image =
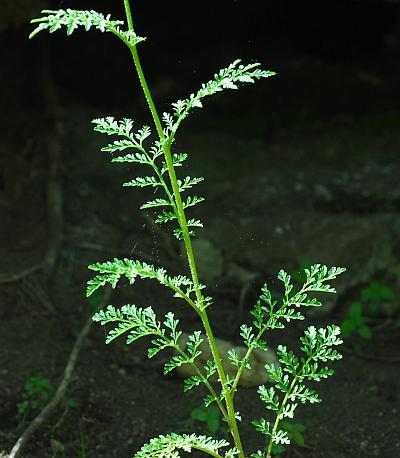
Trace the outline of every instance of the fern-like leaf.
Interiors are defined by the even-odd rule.
[[[154,176],[147,176],[143,177],[139,177],[135,178],[128,182],[123,183],[124,188],[125,187],[156,187],[164,185]]]
[[[138,36],[134,31],[128,30],[121,30],[120,26],[124,25],[124,21],[118,20],[111,20],[110,15],[105,16],[101,13],[92,10],[88,11],[68,9],[64,10],[42,10],[43,17],[31,20],[31,23],[38,24],[28,37],[32,38],[40,32],[46,30],[52,33],[65,27],[68,36],[72,34],[77,28],[83,28],[86,32],[93,28],[103,32],[111,32],[121,39],[124,43],[130,47],[136,46],[136,44],[145,40],[147,38]]]
[[[135,455],[135,458],[176,458],[180,457],[180,451],[188,453],[192,452],[193,449],[208,453],[215,457],[220,457],[229,458],[238,453],[235,449],[230,449],[223,455],[219,454],[220,449],[227,447],[231,444],[224,440],[216,440],[212,438],[193,434],[189,435],[185,434],[180,435],[173,433],[166,435],[160,435],[159,437],[152,439],[149,443],[144,445]]]
[[[181,180],[176,180],[178,181],[179,191],[182,192],[193,187],[195,185],[205,180],[204,179],[203,177],[194,177],[186,176],[183,181]]]
[[[164,210],[161,214],[157,215],[156,220],[155,218],[155,223],[160,224],[166,223],[170,221],[178,218],[175,212],[171,211]]]
[[[195,94],[193,92],[187,99],[175,101],[172,105],[173,117],[168,113],[163,113],[164,133],[171,144],[174,140],[174,136],[180,124],[188,115],[192,108],[202,108],[202,99],[206,97],[222,91],[226,89],[238,89],[238,84],[247,83],[254,83],[256,79],[269,77],[275,75],[275,72],[262,70],[257,67],[261,64],[257,63],[242,65],[240,64],[240,58],[231,64],[226,68],[221,69],[217,74],[215,74],[213,79],[202,85],[201,89]]]
[[[328,269],[325,265],[315,264],[309,269],[305,269],[306,276],[306,280],[299,292],[292,294],[293,285],[291,281],[291,276],[282,269],[278,275],[278,279],[284,284],[284,297],[281,305],[277,308],[277,301],[272,299],[268,286],[264,284],[260,297],[251,313],[255,319],[253,323],[261,333],[268,329],[284,328],[284,321],[288,322],[295,319],[300,320],[304,320],[304,315],[296,309],[300,307],[318,307],[322,305],[320,301],[315,298],[309,298],[308,295],[312,292],[322,292],[333,293],[337,291],[329,285],[325,283],[334,279],[347,269],[335,267]]]
[[[147,202],[146,203],[141,205],[140,209],[144,209],[157,207],[164,206],[170,206],[172,205],[168,200],[160,198],[158,198]]]
[[[92,28],[96,28],[102,32],[116,30],[118,26],[123,25],[125,21],[117,20],[111,20],[110,15],[104,16],[103,14],[93,11],[84,11],[68,9],[66,10],[59,9],[61,10],[42,10],[43,17],[31,20],[31,23],[35,24],[39,24],[29,36],[29,38],[33,38],[35,35],[44,30],[48,30],[52,33],[64,27],[67,29],[67,35],[71,35],[78,27],[83,27],[87,32]]]
[[[156,280],[162,285],[168,287],[174,292],[174,296],[182,298],[188,302],[193,307],[197,307],[203,309],[212,303],[212,298],[201,296],[201,304],[197,303],[197,298],[192,300],[190,296],[194,295],[198,289],[203,289],[204,285],[199,285],[199,287],[195,288],[192,281],[183,275],[172,277],[167,274],[165,268],[159,268],[141,261],[133,260],[126,258],[122,260],[116,258],[112,261],[100,262],[88,266],[88,268],[99,273],[94,278],[88,281],[87,292],[88,297],[92,294],[99,288],[109,284],[114,288],[121,277],[125,277],[132,285],[138,276],[140,279],[152,279]]]
[[[308,380],[316,382],[331,375],[335,372],[329,367],[320,367],[320,362],[335,361],[342,357],[333,347],[341,344],[340,333],[340,328],[336,326],[330,326],[318,329],[311,325],[304,333],[304,336],[300,338],[302,351],[305,353],[306,357],[299,359],[292,351],[288,351],[286,346],[279,346],[277,353],[282,367],[277,367],[273,364],[266,365],[265,368],[268,375],[275,385],[271,387],[260,386],[258,392],[267,409],[276,413],[278,423],[271,429],[271,424],[263,419],[252,422],[257,430],[269,436],[274,444],[283,443],[288,439],[283,430],[276,429],[281,419],[292,418],[299,403],[320,403],[321,399],[315,390],[307,386],[304,382]],[[289,285],[289,279],[285,278],[285,283]]]
[[[189,196],[185,202],[183,202],[183,206],[185,210],[186,208],[197,205],[199,203],[204,201],[205,200],[203,197],[195,196]]]

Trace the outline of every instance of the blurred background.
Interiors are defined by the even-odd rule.
[[[400,128],[400,1],[248,2],[241,0],[204,1],[200,2],[131,2],[137,34],[148,38],[138,46],[143,66],[159,112],[170,111],[170,103],[195,91],[217,71],[239,58],[246,62],[258,62],[278,75],[239,89],[213,96],[181,125],[174,151],[190,153],[179,174],[206,178],[194,191],[207,200],[189,213],[205,223],[194,240],[201,280],[215,301],[210,313],[218,337],[240,345],[239,324],[250,321],[249,313],[265,281],[279,298],[282,289],[276,273],[282,268],[292,272],[295,285],[302,284],[302,270],[315,263],[343,266],[349,270],[336,283],[338,294],[324,299],[324,308],[307,313],[316,326],[334,322],[341,325],[345,339],[344,360],[337,364],[337,375],[318,387],[324,406],[301,406],[297,420],[302,437],[290,448],[275,451],[278,457],[399,457],[400,438],[396,421],[400,407],[396,381],[399,375],[400,307]],[[30,41],[30,18],[39,17],[41,9],[92,9],[124,18],[123,1],[80,1],[2,0],[0,7],[0,119],[0,256],[0,456],[4,456],[56,391],[72,349],[88,318],[107,297],[101,294],[89,301],[84,297],[89,263],[125,256],[166,267],[171,274],[188,273],[183,250],[167,228],[154,225],[151,213],[138,208],[151,194],[121,185],[142,172],[134,167],[110,163],[110,155],[99,151],[110,139],[92,131],[91,119],[104,116],[133,117],[138,128],[151,122],[128,50],[111,34],[76,31],[67,40],[65,32],[42,33]],[[210,425],[192,414],[201,402],[201,392],[183,396],[180,377],[162,377],[162,360],[147,364],[145,342],[129,348],[122,341],[105,348],[103,329],[96,325],[83,339],[73,374],[56,408],[30,439],[21,457],[127,457],[152,437],[168,432],[207,431]],[[181,303],[173,303],[167,291],[144,282],[130,286],[121,282],[108,302],[154,306],[160,316],[173,308],[185,330],[199,329],[199,323]],[[244,389],[238,396],[238,408],[246,420],[264,415],[255,387]],[[306,320],[268,338],[272,349],[282,342],[295,349]],[[250,451],[263,447],[262,439],[245,420],[242,433]],[[215,433],[224,437],[222,425]]]

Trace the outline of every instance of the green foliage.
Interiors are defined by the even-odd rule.
[[[194,373],[184,381],[184,392],[203,384],[209,392],[204,401],[207,410],[198,410],[194,415],[198,420],[207,422],[209,428],[214,430],[220,425],[216,411],[217,406],[231,433],[235,446],[222,453],[220,449],[230,447],[228,442],[203,436],[170,434],[153,439],[136,454],[136,458],[178,458],[181,451],[190,453],[194,449],[207,453],[217,458],[231,458],[235,455],[245,456],[238,427],[241,418],[234,406],[234,397],[244,368],[250,369],[249,359],[254,349],[268,350],[264,335],[267,330],[281,329],[292,320],[305,320],[302,307],[318,307],[322,304],[313,294],[337,292],[329,283],[346,269],[315,264],[304,269],[303,285],[295,289],[290,276],[282,269],[277,278],[282,282],[284,293],[280,299],[273,298],[267,284],[262,287],[261,294],[251,313],[254,321],[240,326],[240,334],[248,351],[242,357],[233,349],[229,351],[227,357],[236,370],[235,377],[226,373],[206,310],[212,303],[212,299],[202,294],[205,287],[199,281],[191,239],[195,234],[193,229],[204,226],[200,220],[187,216],[187,211],[205,200],[199,195],[183,195],[203,181],[203,177],[177,176],[176,172],[188,158],[187,153],[171,151],[179,127],[193,109],[202,107],[203,99],[228,89],[237,89],[239,85],[272,76],[275,72],[259,69],[259,63],[244,64],[238,59],[218,72],[196,92],[173,103],[171,113],[164,112],[160,118],[142,70],[136,46],[143,38],[136,35],[132,23],[129,0],[124,0],[128,29],[122,30],[123,22],[93,11],[61,10],[57,11],[45,10],[42,17],[32,21],[36,26],[30,37],[46,29],[51,33],[64,27],[70,36],[78,27],[87,31],[92,28],[111,33],[120,38],[129,49],[154,123],[154,133],[147,124],[134,131],[133,119],[125,118],[118,120],[111,116],[93,119],[94,131],[116,138],[101,149],[112,156],[112,162],[133,164],[147,169],[145,174],[131,179],[123,186],[141,188],[158,193],[142,204],[140,208],[155,210],[154,220],[157,224],[173,226],[172,234],[184,243],[191,278],[182,275],[170,276],[164,268],[154,266],[138,260],[125,259],[94,263],[88,267],[97,274],[87,284],[87,294],[94,306],[100,288],[110,284],[113,289],[123,277],[132,284],[138,279],[152,279],[172,290],[173,296],[186,302],[197,314],[203,326],[203,331],[194,331],[186,340],[178,328],[179,320],[169,311],[161,322],[152,307],[141,307],[131,304],[116,308],[112,305],[94,314],[93,320],[111,328],[107,333],[106,344],[121,336],[130,344],[144,337],[149,341],[148,357],[152,358],[167,347],[174,352],[163,368],[165,374],[183,365],[189,365]],[[275,416],[275,420],[260,419],[253,422],[257,430],[266,435],[269,441],[266,457],[270,457],[274,447],[288,445],[291,440],[300,445],[302,439],[301,430],[285,420],[293,418],[297,404],[307,402],[320,403],[319,395],[305,382],[318,382],[334,373],[325,363],[338,360],[341,356],[334,347],[341,343],[339,327],[332,325],[318,330],[313,326],[309,326],[301,339],[300,347],[304,354],[300,357],[284,346],[279,346],[277,353],[281,366],[267,365],[265,369],[273,382],[273,387],[260,386],[258,392],[267,409]],[[199,364],[199,358],[205,345],[209,345],[213,357],[204,364]],[[217,375],[218,389],[211,384],[211,377]],[[260,451],[252,455],[260,457],[265,455]]]
[[[41,410],[47,405],[54,392],[54,388],[52,382],[47,378],[36,376],[32,376],[24,385],[25,390],[24,397],[25,399],[17,404],[17,409],[22,419],[22,422],[32,414]],[[75,408],[78,402],[73,398],[64,395],[63,401],[65,412],[71,408]]]
[[[51,382],[49,379],[37,376],[33,376],[26,382],[25,387],[25,400],[17,404],[17,409],[19,414],[24,417],[31,413],[33,411],[41,410],[47,403],[51,394],[53,391],[53,387]]]
[[[368,326],[366,318],[363,314],[362,308],[362,304],[359,302],[355,302],[350,305],[349,311],[347,316],[341,325],[342,334],[344,338],[348,338],[356,332],[362,337],[366,339],[372,339],[372,329]]]
[[[280,420],[287,418],[292,419],[299,403],[320,403],[321,399],[315,390],[306,385],[305,381],[318,382],[323,378],[333,375],[334,371],[330,368],[322,364],[331,361],[336,361],[343,358],[334,347],[341,344],[340,333],[340,328],[334,325],[318,329],[313,326],[308,327],[300,339],[300,348],[305,356],[299,357],[285,347],[279,344],[277,354],[282,367],[277,367],[272,364],[266,366],[266,370],[274,385],[268,388],[263,385],[259,387],[258,392],[267,409],[275,413],[275,422],[268,421],[263,418],[252,422],[256,430],[270,438],[272,444],[290,444],[290,439],[287,430],[279,428]]]
[[[214,434],[220,431],[221,427],[221,413],[217,405],[212,404],[207,407],[203,405],[193,409],[191,412],[191,416],[192,420],[198,421],[206,424],[209,433]]]
[[[96,119],[92,121],[95,125],[95,131],[109,135],[117,135],[123,138],[112,142],[101,149],[112,154],[128,150],[136,150],[136,153],[129,153],[122,156],[113,157],[112,162],[125,163],[135,163],[148,166],[151,170],[151,175],[135,177],[122,186],[143,188],[148,187],[158,189],[164,192],[165,197],[153,199],[142,204],[140,209],[167,207],[155,215],[155,223],[160,224],[172,221],[179,222],[177,207],[171,186],[168,182],[167,175],[168,167],[163,155],[163,143],[159,140],[153,142],[150,147],[146,147],[144,143],[151,135],[150,126],[144,126],[135,133],[131,132],[134,124],[133,120],[126,118],[117,121],[112,117]],[[187,177],[182,180],[178,180],[179,191],[184,192],[204,180],[202,177]],[[201,202],[205,199],[196,195],[187,197],[183,204],[184,209],[194,206]],[[172,158],[173,167],[180,167],[189,155],[182,153],[173,153]],[[188,221],[188,227],[202,227],[202,223],[198,220],[192,219]],[[181,228],[176,228],[172,231],[179,240],[182,235]],[[190,235],[194,235],[193,230]]]
[[[385,300],[394,300],[395,296],[393,289],[389,287],[384,285],[377,281],[371,281],[368,286],[361,291],[361,296],[366,299],[370,300],[373,303],[379,303]]]
[[[371,281],[368,286],[361,291],[361,297],[366,307],[368,315],[373,316],[385,315],[389,315],[396,311],[399,307],[399,304],[395,302],[395,293],[393,289],[389,287],[384,285],[377,281]]]
[[[84,434],[82,428],[80,431],[80,436],[79,447],[77,451],[78,457],[81,458],[86,458],[86,452],[85,439]]]
[[[217,440],[204,436],[192,434],[190,435],[185,434],[179,435],[173,433],[168,435],[161,435],[158,437],[153,439],[147,444],[143,446],[135,456],[137,458],[176,458],[180,456],[179,451],[181,450],[188,453],[192,452],[192,450],[198,450],[212,455],[216,457],[232,458],[239,452],[232,448],[227,451],[222,455],[220,455],[220,449],[230,446],[228,442],[224,440]]]
[[[259,63],[255,63],[244,65],[240,64],[241,60],[237,59],[227,67],[222,69],[214,75],[214,78],[203,84],[199,90],[195,93],[190,94],[189,98],[177,101],[172,104],[173,116],[168,113],[163,113],[164,129],[164,135],[170,145],[174,140],[175,134],[181,123],[188,115],[193,108],[203,108],[202,100],[206,97],[217,93],[227,89],[238,89],[238,85],[242,83],[254,83],[257,79],[270,77],[277,73],[259,69]]]
[[[194,375],[185,379],[184,382],[184,391],[186,392],[197,386],[199,386],[202,382],[207,384],[207,380],[213,375],[217,372],[217,363],[213,360],[208,360],[204,367],[200,375]],[[217,400],[217,396],[209,394],[205,399],[206,406],[213,402]]]
[[[115,258],[113,261],[102,262],[96,263],[88,266],[88,268],[99,273],[94,278],[88,281],[87,288],[87,296],[89,297],[100,288],[108,284],[115,288],[120,278],[123,277],[127,278],[130,284],[134,283],[136,278],[157,280],[160,284],[169,288],[174,292],[174,297],[183,299],[197,310],[205,310],[212,302],[212,298],[203,296],[201,291],[205,286],[200,284],[194,285],[193,281],[182,275],[172,277],[167,274],[165,268],[157,268],[152,265],[140,261],[128,259],[119,260]]]
[[[301,423],[295,423],[286,421],[282,421],[280,424],[281,428],[286,434],[291,444],[294,444],[300,447],[304,447],[305,443],[303,433],[306,427]],[[283,443],[273,443],[269,453],[273,456],[279,457],[286,452],[287,444],[283,445]],[[266,458],[268,451],[262,451],[260,450],[250,456],[253,458]]]
[[[305,276],[305,282],[298,292],[293,293],[293,285],[291,282],[291,276],[281,269],[277,278],[283,283],[284,293],[282,302],[278,305],[278,301],[273,299],[267,284],[262,287],[260,298],[255,305],[251,313],[254,318],[253,324],[257,331],[252,327],[245,325],[242,326],[242,336],[247,347],[252,348],[265,348],[266,344],[261,338],[262,334],[268,329],[281,329],[285,327],[285,323],[295,320],[305,320],[304,314],[297,310],[301,307],[319,307],[323,304],[317,299],[308,297],[310,293],[334,293],[337,291],[326,282],[332,281],[347,269],[335,267],[328,269],[325,265],[316,264],[304,270]]]
[[[111,20],[109,15],[105,16],[95,11],[84,11],[68,9],[64,10],[42,10],[43,17],[31,20],[31,23],[38,25],[28,37],[32,38],[40,32],[46,30],[52,33],[63,28],[67,30],[67,35],[71,35],[74,31],[80,27],[87,31],[94,28],[102,32],[112,32],[120,38],[127,44],[133,46],[146,38],[137,36],[133,31],[121,31],[120,28],[124,23],[124,21],[118,20]]]
[[[177,330],[177,326],[179,322],[171,311],[167,313],[163,322],[158,321],[155,313],[151,307],[141,308],[134,305],[125,305],[118,310],[110,304],[105,311],[103,310],[97,313],[93,316],[93,320],[104,325],[111,323],[117,324],[117,326],[110,330],[107,335],[106,340],[107,344],[126,333],[126,343],[130,344],[143,337],[152,336],[151,345],[148,351],[148,357],[151,358],[164,349],[170,347],[176,350],[179,354],[174,356],[164,366],[165,375],[183,364],[192,364],[201,353],[199,346],[203,340],[200,331],[196,331],[189,336],[189,340],[185,349],[180,346],[179,342],[182,332]]]
[[[361,290],[360,299],[350,304],[347,314],[341,325],[342,333],[344,338],[349,338],[357,334],[366,339],[371,339],[373,335],[373,331],[370,325],[372,319],[382,317],[392,317],[400,310],[400,305],[396,300],[395,291],[391,288],[384,285],[377,281],[371,281],[367,287]]]

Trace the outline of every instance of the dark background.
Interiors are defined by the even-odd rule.
[[[201,65],[198,59],[206,59],[220,67],[238,56],[245,60],[257,60],[280,74],[272,84],[274,110],[287,111],[298,108],[305,98],[310,98],[310,89],[295,80],[295,76],[287,71],[286,61],[307,57],[342,67],[342,73],[329,83],[339,92],[335,104],[342,110],[347,101],[353,108],[356,102],[360,109],[371,109],[377,101],[346,92],[346,76],[356,68],[393,79],[398,71],[399,39],[399,4],[395,2],[344,1],[310,2],[281,2],[208,1],[202,2],[159,2],[156,9],[150,2],[142,2],[132,8],[139,35],[150,37],[141,47],[142,60],[149,76],[150,82],[168,76],[195,88],[198,83],[209,77],[214,67]],[[23,10],[17,10],[17,28],[9,27],[9,11],[4,20],[1,46],[3,55],[19,55],[24,48],[23,73],[32,71],[38,63],[37,48],[44,42],[48,45],[57,84],[62,88],[92,102],[109,98],[111,102],[120,103],[119,97],[140,96],[137,87],[132,80],[131,70],[125,49],[115,40],[96,33],[87,34],[79,32],[70,40],[65,40],[62,32],[57,33],[49,40],[42,36],[30,43],[25,38],[30,29]],[[124,15],[120,2],[99,1],[95,5],[97,9],[109,12],[116,18]],[[79,1],[72,4],[55,1],[50,4],[52,8],[94,8],[91,1]],[[335,109],[330,101],[319,99],[320,111],[331,112]],[[284,98],[289,86],[297,95],[289,100]],[[34,11],[46,6],[46,2],[32,2]],[[381,103],[393,101],[382,100],[382,94],[375,94]],[[124,90],[115,91],[115,85]]]
[[[159,111],[169,110],[170,102],[187,96],[237,57],[277,72],[277,76],[212,98],[183,124],[175,148],[192,154],[181,172],[207,178],[197,192],[208,199],[192,213],[205,222],[197,249],[200,273],[216,303],[210,312],[218,336],[240,345],[237,326],[245,320],[262,284],[267,280],[275,291],[280,288],[275,276],[280,267],[296,273],[310,261],[347,266],[348,272],[337,282],[338,298],[327,300],[326,310],[307,317],[317,325],[343,322],[351,306],[373,280],[390,287],[395,295],[395,312],[366,318],[374,337],[368,341],[355,334],[345,344],[345,359],[337,365],[337,375],[318,386],[324,405],[300,407],[297,420],[306,425],[306,448],[296,447],[283,456],[338,458],[374,456],[396,458],[400,450],[398,377],[400,260],[400,106],[400,4],[396,1],[330,1],[318,2],[225,0],[194,2],[136,1],[132,9],[137,33],[148,38],[138,46],[144,69]],[[164,266],[173,274],[187,271],[185,259],[177,242],[152,224],[150,216],[138,210],[145,193],[120,187],[135,171],[113,165],[98,151],[108,139],[92,132],[91,119],[105,115],[133,117],[139,125],[150,122],[128,50],[110,34],[75,32],[68,40],[62,30],[50,36],[43,32],[30,42],[27,38],[32,28],[28,21],[43,8],[95,9],[117,18],[124,17],[122,1],[59,1],[1,0],[0,9],[0,291],[0,452],[9,450],[37,411],[22,421],[15,405],[28,398],[23,386],[33,375],[47,378],[57,387],[70,352],[91,308],[84,296],[89,263],[116,257],[133,257]],[[132,349],[121,342],[104,347],[104,331],[97,325],[86,339],[66,395],[77,402],[69,411],[62,403],[29,442],[25,456],[79,456],[84,438],[86,457],[126,457],[152,437],[172,431],[204,431],[204,425],[190,422],[190,410],[201,402],[199,392],[182,397],[182,381],[176,377],[162,377],[159,363],[148,366],[144,344]],[[133,286],[119,285],[110,301],[117,305],[134,301],[139,305],[156,305],[160,316],[175,306],[184,330],[198,329],[199,325],[186,308],[171,305],[170,295],[152,285],[138,283]],[[238,395],[239,409],[245,419],[242,432],[249,449],[263,446],[247,420],[265,415],[253,387]],[[295,349],[304,324],[296,323],[286,332],[271,336],[271,347],[284,343]]]

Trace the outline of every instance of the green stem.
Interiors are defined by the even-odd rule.
[[[173,208],[176,209],[175,203],[172,195],[160,171],[154,161],[143,147],[140,146],[140,151],[145,155],[147,159],[149,164],[152,168],[156,174]],[[132,141],[132,139],[129,135],[125,136],[130,140]]]
[[[228,417],[229,425],[236,447],[239,451],[239,457],[244,458],[244,453],[239,431],[235,415],[235,411],[233,403],[233,398],[227,384],[226,376],[223,368],[222,363],[209,321],[206,311],[203,311],[201,315],[204,328],[206,332],[213,357],[217,365],[217,369],[220,379],[222,387],[224,393],[225,401],[228,413]]]
[[[149,89],[143,72],[137,50],[135,45],[127,44],[131,52],[139,79],[141,85],[152,116],[154,121],[157,132],[161,141],[161,142],[165,142],[165,138],[161,122]],[[130,31],[134,32],[134,28],[133,23],[131,10],[129,0],[124,0],[124,4],[128,27]]]
[[[294,377],[294,378],[283,400],[280,408],[277,414],[275,422],[271,433],[271,437],[268,448],[267,453],[267,458],[271,458],[272,449],[273,443],[273,438],[279,425],[280,420],[280,416],[295,385],[297,381],[297,377]]]
[[[237,386],[244,369],[246,368],[249,358],[252,352],[256,347],[254,346],[250,346],[247,351],[237,372],[231,389],[231,395],[233,400],[236,390]],[[259,332],[256,338],[255,337],[255,342],[257,343],[267,329],[267,326],[264,326]]]
[[[196,288],[196,297],[200,307],[202,302],[202,297],[199,288],[199,280],[187,223],[182,201],[173,164],[170,145],[167,144],[160,119],[143,72],[137,50],[135,45],[129,47],[133,58],[136,70],[148,105],[153,118],[156,129],[163,147],[165,159],[171,183],[173,189],[173,193],[178,215],[178,219],[182,232],[193,282]],[[133,23],[129,0],[124,0],[125,8],[129,30],[134,31]]]
[[[128,0],[124,0],[124,4],[127,21],[128,27],[129,30],[134,31],[132,16],[130,5],[130,1]]]
[[[185,214],[173,163],[171,154],[170,145],[167,145],[161,122],[147,83],[142,69],[136,46],[129,46],[134,62],[137,73],[157,131],[160,139],[163,145],[165,159],[171,183],[173,190],[173,194],[177,209],[179,223],[181,227],[191,273],[194,285],[196,288],[196,297],[200,307],[202,302],[202,296],[199,287],[199,280],[191,242]],[[129,0],[124,0],[126,14],[129,30],[134,31],[133,23]]]
[[[163,146],[164,155],[173,191],[174,200],[176,205],[178,220],[182,233],[183,239],[185,246],[190,270],[194,286],[198,306],[207,337],[209,342],[211,351],[217,365],[217,370],[225,397],[225,401],[227,409],[229,424],[240,458],[244,458],[243,448],[241,442],[235,415],[232,397],[228,389],[226,377],[219,353],[206,311],[203,308],[203,298],[200,289],[200,285],[186,218],[171,154],[171,146],[166,140],[160,119],[143,72],[137,50],[135,45],[129,45],[137,73],[157,131],[158,135]],[[125,9],[129,30],[134,31],[132,16],[129,0],[124,0]]]
[[[272,439],[275,434],[279,424],[280,420],[280,416],[290,396],[293,389],[298,381],[302,381],[303,379],[302,374],[304,370],[304,367],[306,367],[312,359],[312,356],[309,356],[308,359],[303,362],[301,370],[295,375],[291,384],[287,392],[286,393],[279,410],[272,430],[271,437],[267,453],[267,458],[271,458],[271,455],[273,443]]]

